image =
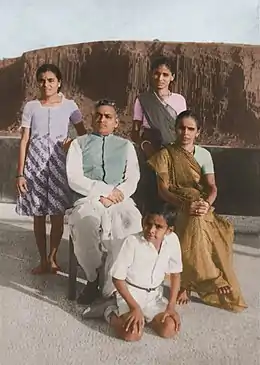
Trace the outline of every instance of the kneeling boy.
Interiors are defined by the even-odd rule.
[[[142,222],[143,232],[138,234],[132,235],[126,238],[120,251],[111,269],[111,273],[116,290],[116,299],[117,305],[108,307],[105,311],[105,317],[110,324],[115,330],[118,337],[127,341],[138,341],[142,336],[145,322],[149,323],[155,332],[160,336],[166,338],[172,337],[180,330],[180,319],[178,314],[175,309],[176,301],[180,285],[180,274],[182,270],[182,265],[180,244],[177,235],[173,232],[176,215],[166,205],[156,211],[151,212],[144,217]],[[169,302],[163,296],[163,282],[166,274],[170,274],[170,291]]]

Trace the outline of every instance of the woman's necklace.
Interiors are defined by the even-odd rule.
[[[195,155],[196,148],[194,144],[193,147],[191,149],[187,149],[182,147],[184,150],[192,155]]]
[[[155,96],[164,104],[168,104],[165,102],[165,98],[166,100],[171,94],[171,93],[168,89],[167,94],[161,95],[158,94],[158,93],[154,91]]]
[[[61,103],[62,101],[62,95],[61,97],[58,93],[58,98],[57,98],[53,100],[48,100],[44,99],[40,100],[41,104],[44,105],[48,106],[57,105]]]

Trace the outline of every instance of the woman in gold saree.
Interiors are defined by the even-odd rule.
[[[183,268],[181,288],[178,299],[179,304],[188,303],[191,290],[196,292],[204,303],[239,313],[246,307],[232,264],[232,249],[234,233],[231,223],[214,213],[213,204],[217,195],[217,189],[215,181],[214,169],[211,155],[206,149],[194,144],[196,138],[199,134],[200,130],[199,122],[191,111],[184,111],[176,118],[176,142],[164,148],[155,155],[151,157],[148,163],[156,172],[159,195],[165,201],[171,204],[179,212],[175,230],[179,237],[182,249]]]

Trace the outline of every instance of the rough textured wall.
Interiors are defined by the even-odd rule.
[[[218,44],[210,44],[146,42],[97,42],[45,49],[25,53],[21,58],[13,60],[6,60],[0,64],[0,126],[2,130],[16,130],[20,110],[24,102],[37,96],[37,87],[34,76],[38,66],[45,62],[53,62],[60,67],[64,76],[63,91],[68,97],[73,97],[81,107],[87,125],[89,125],[92,102],[104,97],[115,99],[121,111],[122,126],[120,132],[129,136],[132,113],[132,105],[137,94],[147,88],[149,83],[148,69],[152,58],[162,54],[172,57],[176,73],[176,80],[174,84],[174,91],[179,92],[186,97],[188,104],[199,116],[203,122],[204,130],[200,140],[204,143],[214,145],[248,146],[260,146],[260,92],[259,88],[260,80],[260,47],[254,46],[241,46]]]
[[[15,59],[9,60],[4,60],[0,61],[0,130],[7,131],[11,128],[13,124],[16,124],[19,118],[20,114],[20,109],[23,102],[25,96],[23,86],[23,78],[24,62],[23,57]]]

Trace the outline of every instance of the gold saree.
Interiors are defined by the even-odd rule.
[[[207,214],[202,217],[193,216],[189,214],[189,207],[191,202],[205,197],[201,180],[202,176],[200,167],[194,158],[192,154],[175,145],[171,145],[163,149],[151,158],[148,162],[155,171],[158,177],[162,179],[170,191],[179,200],[180,204],[175,230],[179,237],[182,249],[183,271],[181,279],[181,286],[189,291],[197,292],[203,302],[207,304],[236,312],[242,311],[246,306],[235,274],[233,269],[232,258],[232,248],[234,237],[234,232],[231,223],[214,213],[214,209],[212,207]],[[232,294],[218,294],[217,289],[228,285],[232,288]]]

